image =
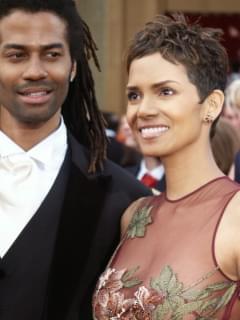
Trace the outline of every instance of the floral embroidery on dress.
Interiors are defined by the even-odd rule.
[[[114,269],[108,268],[103,274],[100,278],[94,297],[94,311],[98,316],[94,319],[98,319],[98,317],[103,320],[112,319],[110,320],[120,319],[124,319],[126,313],[129,309],[134,303],[135,299],[125,299],[123,294],[119,290],[123,288],[129,288],[141,284],[141,281],[133,277],[133,275],[138,269],[138,267],[128,271],[125,269],[118,271]]]
[[[127,232],[127,238],[142,237],[144,237],[146,228],[147,225],[152,223],[151,211],[153,207],[152,206],[150,207],[144,206],[146,207],[142,207],[136,210],[128,227]]]
[[[216,269],[189,287],[185,288],[183,283],[179,282],[176,275],[173,271],[170,266],[166,266],[161,272],[159,276],[150,280],[149,288],[142,286],[137,288],[132,298],[126,298],[120,290],[124,288],[129,288],[137,286],[142,283],[137,277],[133,277],[134,273],[139,269],[138,267],[129,271],[125,269],[119,270],[108,268],[100,278],[94,297],[93,305],[95,320],[161,320],[165,318],[173,320],[183,320],[186,315],[194,315],[196,320],[214,320],[214,315],[230,301],[237,287],[236,283],[228,281],[212,284],[200,290],[193,288],[198,284],[205,280],[215,273]]]

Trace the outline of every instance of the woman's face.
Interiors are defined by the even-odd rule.
[[[128,100],[127,111],[127,117],[129,124],[142,151],[146,155],[157,156],[164,157],[189,147],[198,142],[200,138],[203,124],[203,106],[198,103],[200,99],[196,88],[189,80],[184,66],[180,64],[174,64],[166,60],[158,52],[135,60],[131,63],[127,88],[127,96]]]

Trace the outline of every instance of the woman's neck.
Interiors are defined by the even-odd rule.
[[[163,158],[162,161],[165,168],[166,182],[167,187],[166,192],[169,199],[174,200],[182,197],[190,193],[195,190],[202,185],[216,178],[224,175],[220,170],[216,164],[214,159],[212,153],[210,146],[201,152],[192,149],[188,151],[189,150],[184,150],[184,152],[178,152],[178,154]]]

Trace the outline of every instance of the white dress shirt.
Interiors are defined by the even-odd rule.
[[[58,174],[65,157],[67,146],[67,139],[66,128],[62,119],[61,123],[57,130],[56,130],[46,138],[26,152],[0,130],[0,256],[3,257],[9,249],[25,227],[36,212],[50,190]]]
[[[140,180],[142,179],[144,175],[148,173],[149,174],[154,178],[157,180],[161,180],[164,175],[164,166],[161,164],[155,168],[151,170],[148,170],[145,164],[145,162],[143,159],[141,162],[139,171],[137,175],[137,179]]]

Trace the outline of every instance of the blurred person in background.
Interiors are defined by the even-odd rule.
[[[137,142],[129,125],[127,120],[126,115],[122,115],[117,134],[118,139],[128,146],[138,151],[140,156],[138,158],[136,162],[131,164],[128,160],[127,165],[125,165],[125,169],[136,177],[141,182],[148,187],[153,188],[161,192],[165,190],[165,181],[164,168],[162,164],[160,158],[156,157],[145,156]]]
[[[139,162],[135,165],[126,167],[126,171],[127,170],[131,173],[140,181],[145,185],[151,188],[157,189],[157,190],[161,192],[165,191],[166,184],[164,171],[164,167],[159,157],[154,157],[142,154],[142,157]]]
[[[230,83],[226,89],[226,99],[224,108],[223,113],[223,115],[225,118],[236,130],[238,137],[240,136],[240,79],[235,79]],[[238,151],[235,157],[234,166],[234,180],[240,183],[240,151]]]
[[[240,79],[235,79],[226,87],[225,94],[225,102],[223,110],[223,116],[237,131],[240,136]]]
[[[132,147],[125,143],[125,138],[121,139],[117,138],[120,120],[119,116],[112,112],[103,112],[103,116],[105,120],[106,124],[106,134],[108,139],[107,148],[107,158],[114,162],[123,167],[134,166],[138,163],[142,155],[137,151],[135,147]]]
[[[223,117],[221,117],[218,122],[215,129],[215,133],[211,140],[211,145],[214,157],[217,164],[221,171],[232,179],[234,179],[235,166],[234,164],[236,155],[240,148],[240,142],[239,137],[235,128]]]
[[[135,149],[138,150],[138,146],[134,136],[133,135],[131,128],[130,128],[125,114],[120,117],[119,126],[118,126],[116,139],[127,146]]]

